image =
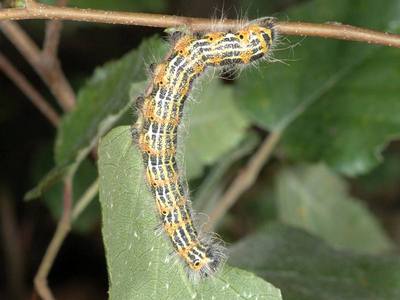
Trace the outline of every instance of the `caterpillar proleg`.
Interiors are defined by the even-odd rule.
[[[236,31],[221,32],[217,31],[198,33],[179,34],[173,38],[171,51],[164,61],[152,67],[152,77],[149,86],[143,95],[137,99],[138,118],[133,127],[133,135],[142,154],[147,181],[155,200],[157,209],[164,231],[169,238],[175,251],[184,262],[189,272],[189,276],[195,278],[204,278],[216,272],[224,261],[225,257],[223,246],[208,234],[200,232],[196,227],[192,218],[193,214],[190,203],[187,183],[177,162],[176,153],[178,138],[178,129],[182,117],[185,101],[188,97],[195,79],[202,75],[207,69],[247,65],[268,56],[275,36],[274,24],[271,17],[241,25]]]

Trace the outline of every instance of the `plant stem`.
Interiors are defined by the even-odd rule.
[[[21,53],[40,76],[47,85],[61,106],[66,111],[71,111],[75,104],[75,95],[69,83],[63,73],[59,62],[57,58],[43,59],[42,51],[41,51],[34,42],[17,23],[10,21],[0,22],[0,28],[7,37]]]
[[[195,31],[208,30],[211,26],[213,21],[209,19],[182,17],[170,15],[110,11],[51,6],[36,2],[31,0],[24,9],[11,8],[0,11],[0,20],[46,19],[63,20],[117,24],[156,27],[162,28],[171,27],[186,26]],[[276,27],[279,33],[285,35],[312,36],[357,41],[400,48],[400,35],[393,34],[375,31],[342,24],[319,24],[296,22],[277,22]],[[237,20],[224,19],[221,24],[221,29],[233,28],[237,27]]]
[[[60,118],[56,111],[52,108],[44,98],[29,82],[12,64],[0,51],[0,70],[2,70],[6,76],[8,76],[15,84],[31,101],[37,108],[50,122],[55,128],[59,125]]]
[[[209,219],[209,221],[206,225],[206,230],[212,230],[220,220],[239,198],[240,196],[252,186],[265,163],[267,162],[281,137],[281,131],[272,131],[269,135],[263,142],[260,147],[253,156],[252,156],[247,165],[243,170],[239,171],[239,173],[228,188],[211,213]]]
[[[71,227],[71,212],[73,200],[72,181],[72,176],[67,176],[64,182],[63,207],[62,215],[60,219],[55,233],[48,247],[40,265],[37,273],[34,279],[35,288],[41,298],[45,300],[53,300],[55,299],[48,285],[47,279],[49,272],[60,249],[65,238],[69,232]]]
[[[74,206],[72,213],[72,222],[74,222],[78,217],[85,209],[98,193],[99,191],[99,178],[97,178],[89,187],[82,196],[76,203]]]

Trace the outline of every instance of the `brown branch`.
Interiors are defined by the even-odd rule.
[[[55,299],[48,285],[47,278],[50,270],[62,244],[70,230],[71,226],[71,215],[73,199],[72,180],[72,176],[67,176],[64,183],[63,208],[63,212],[58,224],[56,231],[47,249],[34,280],[35,287],[37,292],[42,299],[47,300],[53,300]]]
[[[228,188],[222,197],[217,203],[217,205],[211,213],[208,223],[206,225],[206,230],[212,230],[220,220],[245,191],[249,189],[257,179],[259,173],[264,165],[270,157],[281,136],[281,131],[274,131],[276,132],[271,132],[254,155],[249,161],[246,167],[242,170],[239,173]]]
[[[8,38],[17,48],[21,53],[34,68],[36,68],[38,73],[42,73],[40,62],[40,50],[33,41],[22,29],[17,23],[9,21],[5,21],[0,24],[0,28],[3,32]]]
[[[203,18],[194,18],[154,14],[123,12],[73,8],[50,6],[32,1],[28,1],[32,4],[27,6],[25,9],[5,9],[0,12],[0,20],[46,19],[68,20],[90,22],[157,27],[163,28],[170,27],[186,26],[196,31],[206,30],[210,28],[212,20]],[[393,34],[375,31],[342,24],[318,24],[295,22],[277,22],[277,30],[282,34],[286,35],[309,36],[313,36],[356,41],[382,45],[400,48],[400,35]],[[225,19],[220,27],[226,29],[237,26],[237,20],[231,20]]]
[[[97,178],[88,188],[78,201],[76,203],[72,212],[72,221],[75,221],[81,213],[85,210],[88,205],[95,197],[98,194],[99,190],[99,178]]]
[[[15,83],[15,84],[38,109],[56,128],[59,123],[60,118],[56,111],[52,108],[44,98],[29,82],[11,63],[0,51],[0,68],[9,79]]]
[[[43,63],[42,57],[42,53],[35,43],[33,41],[22,29],[17,23],[9,21],[0,22],[0,28],[7,37],[17,48],[33,67],[42,79],[47,85],[64,110],[71,111],[75,104],[75,95],[69,83],[66,79],[62,71],[58,60],[53,60],[50,64],[47,62]]]
[[[58,20],[49,20],[51,21],[47,21],[44,41],[43,44],[42,56],[42,60],[47,61],[45,60],[55,59],[57,56],[58,47],[60,39],[60,35],[62,27],[62,21]],[[52,64],[53,62],[49,63]]]
[[[73,176],[68,176],[65,180],[64,186],[63,207],[63,213],[60,219],[55,233],[52,240],[49,245],[34,280],[36,290],[42,299],[47,300],[52,300],[54,297],[47,283],[47,277],[62,244],[70,230],[71,223],[75,221],[85,209],[89,203],[93,200],[98,193],[99,189],[99,179],[97,178],[87,189],[81,197],[77,200],[75,205],[72,207],[73,200],[72,197],[72,180]]]
[[[384,32],[380,32],[368,29],[342,24],[335,23],[327,24],[322,24],[299,22],[279,22],[277,25],[277,31],[285,35],[306,36],[310,36],[328,38],[343,40],[363,42],[370,44],[375,44],[393,47],[400,48],[400,35]]]
[[[42,55],[42,59],[45,60],[49,58],[56,59],[58,47],[60,39],[60,35],[62,27],[62,21],[60,20],[51,20],[47,22],[46,26],[45,37],[43,45]],[[68,0],[58,0],[56,4],[56,5],[61,7],[65,6],[68,2]]]

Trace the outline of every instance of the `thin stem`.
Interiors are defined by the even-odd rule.
[[[85,210],[88,205],[94,198],[98,193],[99,189],[99,179],[97,178],[89,187],[78,201],[77,201],[72,213],[72,221],[73,223],[84,210]]]
[[[43,60],[51,58],[56,60],[58,47],[59,44],[61,31],[62,29],[62,21],[60,20],[51,20],[47,22],[46,27],[44,43],[43,42],[42,58]],[[56,4],[56,5],[61,7],[65,6],[68,2],[68,0],[58,0]]]
[[[71,223],[74,222],[98,193],[99,189],[99,179],[97,178],[89,187],[82,196],[76,203],[72,210],[72,177],[68,176],[65,181],[64,187],[63,208],[63,214],[59,221],[56,231],[51,242],[50,243],[43,259],[34,280],[36,289],[39,295],[45,300],[53,300],[54,297],[47,283],[47,277],[62,244],[70,230]]]
[[[281,131],[274,131],[267,137],[243,170],[239,171],[239,173],[228,188],[210,215],[209,221],[206,226],[206,230],[212,230],[220,220],[239,198],[242,194],[252,186],[256,180],[260,171],[270,157],[281,136]]]
[[[31,65],[35,68],[38,73],[42,73],[40,65],[39,67],[40,61],[40,50],[30,37],[29,37],[17,23],[9,21],[5,21],[0,24],[0,28],[6,36],[16,47]]]
[[[0,20],[44,19],[72,20],[77,21],[130,25],[156,27],[164,28],[171,27],[186,26],[193,30],[198,31],[209,29],[212,23],[211,19],[182,17],[169,15],[109,11],[51,6],[39,3],[29,5],[24,9],[17,9],[13,8],[0,11]],[[279,32],[284,35],[313,36],[349,40],[400,48],[400,35],[392,34],[370,30],[347,25],[337,24],[318,24],[295,22],[277,22],[276,27]],[[234,28],[237,24],[237,20],[231,20],[225,19],[221,25],[222,29]]]
[[[47,280],[48,275],[51,268],[62,244],[65,238],[70,231],[71,223],[71,212],[73,200],[72,197],[72,176],[68,176],[65,180],[64,184],[63,207],[63,212],[58,224],[56,231],[47,249],[34,280],[35,287],[37,292],[42,299],[47,300],[53,300],[55,299],[48,285]]]
[[[66,111],[71,111],[75,104],[75,95],[69,83],[66,79],[62,71],[58,60],[53,60],[50,64],[47,62],[43,63],[42,57],[42,53],[35,43],[33,41],[23,30],[17,23],[10,21],[4,21],[0,23],[0,28],[7,37],[10,40],[33,67],[47,85],[62,107]],[[33,9],[37,6],[34,5],[32,9]]]
[[[30,99],[34,106],[36,106],[41,113],[56,127],[59,125],[60,118],[56,111],[52,108],[44,98],[29,82],[12,64],[0,51],[0,68],[9,79],[14,82],[17,87]]]
[[[43,46],[42,55],[42,59],[44,60],[53,59],[58,56],[57,55],[58,47],[60,39],[60,35],[62,27],[62,21],[58,20],[49,20],[51,21],[47,21],[44,41]]]

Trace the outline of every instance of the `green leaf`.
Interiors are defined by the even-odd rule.
[[[153,200],[144,180],[143,163],[126,127],[119,127],[110,132],[101,142],[99,151],[100,200],[102,209],[103,227],[102,231],[106,252],[110,286],[109,294],[111,299],[233,299],[240,298],[263,299],[281,299],[279,290],[271,285],[250,273],[225,265],[222,271],[216,275],[214,279],[206,280],[196,284],[188,281],[182,265],[174,262],[170,254],[173,248],[165,238],[156,234],[154,229],[158,224]]]
[[[254,235],[245,238],[234,245],[231,249],[231,255],[229,262],[235,266],[251,270],[279,287],[285,300],[395,300],[400,298],[400,261],[399,257],[383,256],[357,255],[332,249],[320,240],[300,230],[282,225],[274,224],[264,228]]]
[[[85,159],[81,164],[73,180],[73,199],[76,203],[97,177],[97,170],[94,162]],[[33,154],[33,163],[31,167],[31,176],[33,182],[37,182],[50,167],[53,163],[51,144],[41,145]],[[92,229],[95,224],[99,222],[100,218],[100,207],[97,197],[91,201],[89,205],[72,224],[72,229],[84,233]],[[58,220],[62,214],[63,206],[63,183],[58,182],[42,194],[42,200],[49,210],[54,220]]]
[[[159,57],[166,51],[167,45],[158,38],[152,38],[142,43],[138,50],[133,50],[117,61],[110,62],[96,69],[92,77],[78,93],[77,105],[73,111],[64,117],[58,131],[55,148],[55,158],[56,166],[41,181],[38,186],[27,194],[27,198],[37,197],[52,184],[61,178],[68,171],[75,170],[95,145],[100,137],[106,133],[125,112],[132,108],[135,97],[129,97],[129,90],[133,94],[139,94],[144,90],[146,82],[146,61],[150,60],[149,53]]]
[[[80,198],[93,182],[96,179],[97,173],[96,167],[92,163],[85,159],[80,166],[78,171],[73,181],[73,196],[74,204]],[[80,232],[81,233],[86,233],[94,228],[94,225],[99,223],[100,219],[100,210],[98,198],[94,197],[86,208],[72,224],[72,229]],[[43,194],[43,201],[50,210],[52,215],[55,220],[59,220],[63,210],[63,202],[62,198],[63,192],[63,184],[58,183]]]
[[[25,194],[24,199],[28,201],[39,197],[43,194],[42,193],[61,180],[68,171],[69,167],[65,165],[61,165],[63,166],[57,166],[50,170],[39,182],[36,186]]]
[[[211,211],[215,206],[221,195],[225,187],[224,183],[232,178],[227,177],[227,170],[236,162],[252,151],[260,141],[259,137],[254,133],[247,135],[240,145],[219,159],[219,160],[208,173],[198,188],[195,195],[194,204],[195,209],[207,213],[211,213]]]
[[[262,66],[260,70],[252,70],[241,77],[237,86],[237,100],[254,122],[267,129],[286,129],[283,139],[283,149],[290,158],[298,160],[318,161],[323,160],[340,172],[350,175],[354,175],[367,172],[381,161],[380,153],[389,141],[400,135],[400,84],[400,51],[394,49],[353,42],[309,38],[305,39],[291,39],[289,51],[276,51],[274,55],[289,64],[276,63]],[[378,1],[370,0],[339,1],[317,0],[310,1],[287,12],[284,16],[292,21],[324,22],[335,21],[380,30],[389,29],[400,16],[399,4],[397,0]],[[276,48],[284,48],[288,45],[277,45]],[[286,44],[283,38],[281,43]]]
[[[279,218],[282,222],[302,228],[320,237],[333,246],[365,253],[378,253],[390,249],[392,245],[377,221],[359,200],[351,197],[348,193],[346,183],[323,164],[311,166],[304,166],[286,169],[277,176],[276,192]]]
[[[237,107],[233,100],[233,90],[231,86],[223,85],[219,80],[212,80],[209,84],[210,76],[206,76],[203,80],[203,87],[201,93],[195,93],[199,100],[193,101],[189,101],[184,111],[186,112],[181,132],[186,131],[188,132],[185,144],[185,158],[188,164],[187,173],[188,178],[194,178],[201,175],[205,166],[213,164],[218,158],[231,152],[243,139],[250,124]]]
[[[378,167],[371,172],[363,176],[361,176],[354,181],[358,193],[360,193],[366,197],[372,198],[370,197],[376,198],[376,201],[381,201],[383,200],[387,203],[391,197],[393,202],[397,202],[397,193],[393,191],[396,191],[399,189],[400,175],[400,157],[396,151],[393,153],[388,152],[385,156],[385,161]],[[382,195],[386,195],[385,199],[381,199]]]

